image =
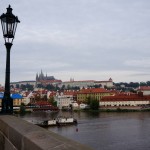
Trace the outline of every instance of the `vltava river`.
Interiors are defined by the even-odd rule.
[[[106,113],[103,112],[97,113],[81,112],[77,112],[73,114],[76,119],[78,120],[78,125],[76,126],[72,125],[70,126],[56,127],[52,127],[46,128],[49,130],[74,140],[91,147],[95,150],[150,150],[150,112],[130,112],[124,113],[126,112],[120,113],[115,112],[111,113],[112,112]],[[48,119],[49,118],[54,117],[58,114],[52,113],[32,113],[34,114],[27,115],[23,117],[24,119],[29,121],[40,120]],[[69,112],[63,112],[64,117],[65,116],[70,115]]]

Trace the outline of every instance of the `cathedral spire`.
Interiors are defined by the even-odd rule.
[[[46,74],[46,81],[47,79],[47,72]]]
[[[38,72],[36,75],[36,81],[38,81]]]
[[[41,75],[43,75],[42,68],[41,70]]]

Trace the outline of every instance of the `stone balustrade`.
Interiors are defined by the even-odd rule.
[[[92,149],[79,143],[72,140],[66,138],[57,134],[40,127],[32,124],[20,118],[14,116],[8,115],[1,115],[0,118],[0,150],[92,150]]]

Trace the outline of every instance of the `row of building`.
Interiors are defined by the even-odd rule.
[[[45,100],[47,99],[48,100],[52,98],[53,98],[53,100],[57,102],[57,105],[60,109],[64,107],[68,107],[71,105],[75,107],[77,107],[82,104],[82,107],[84,103],[86,107],[87,98],[90,97],[91,97],[98,100],[99,102],[99,106],[102,108],[115,108],[122,107],[120,108],[135,107],[142,107],[149,106],[150,102],[150,87],[142,87],[138,89],[137,88],[137,93],[125,92],[120,92],[113,90],[107,90],[103,88],[91,88],[83,89],[76,91],[70,90],[66,90],[62,92],[56,91],[58,92],[44,90],[40,90],[29,93],[25,92],[23,96],[24,97],[23,101],[25,104],[30,103],[34,103],[41,99]]]
[[[64,107],[70,107],[71,105],[74,107],[78,107],[81,105],[87,106],[86,104],[88,96],[89,97],[91,97],[99,101],[99,104],[100,108],[119,108],[136,107],[134,108],[140,107],[138,108],[146,107],[150,105],[150,87],[139,87],[141,88],[137,89],[137,93],[126,92],[120,92],[113,90],[107,90],[103,88],[92,88],[82,89],[77,91],[69,90],[65,90],[62,92],[56,91],[58,92],[53,91],[49,91],[42,89],[38,89],[40,90],[30,92],[26,91],[22,91],[20,94],[16,93],[11,94],[13,101],[14,106],[16,107],[21,105],[21,103],[27,104],[31,103],[33,104],[39,101],[49,101],[52,99],[57,102],[57,105],[60,109]],[[0,107],[3,96],[3,93],[1,91],[0,96]]]

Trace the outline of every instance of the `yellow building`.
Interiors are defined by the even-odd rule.
[[[11,94],[11,98],[13,99],[13,106],[20,106],[22,102],[22,98],[23,99],[21,95],[16,93],[15,94]],[[0,93],[0,106],[2,106],[2,103],[3,93]]]
[[[90,97],[94,98],[98,100],[102,100],[100,99],[105,96],[110,96],[111,95],[110,91],[107,90],[103,88],[91,88],[87,89],[84,89],[80,90],[77,94],[77,101],[80,102],[85,102],[86,101],[88,97]]]

